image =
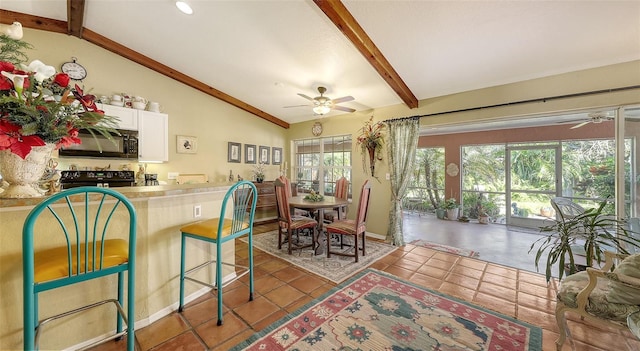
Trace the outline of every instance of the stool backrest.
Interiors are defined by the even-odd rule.
[[[231,222],[231,226],[229,234],[240,234],[242,231],[248,233],[253,225],[255,212],[257,201],[257,187],[250,181],[245,180],[236,183],[228,190],[223,200],[220,218],[224,218],[228,201],[231,199],[233,200],[233,206]],[[224,233],[223,229],[219,228],[218,233]],[[221,227],[225,221],[219,221]]]
[[[23,264],[25,280],[25,288],[34,282],[34,247],[37,242],[38,250],[57,247],[61,249],[51,253],[66,255],[66,262],[58,273],[50,275],[57,277],[50,282],[43,282],[41,290],[62,286],[108,274],[113,272],[102,272],[104,264],[108,266],[110,258],[103,256],[105,241],[112,239],[120,239],[128,241],[128,252],[121,255],[127,259],[122,266],[135,266],[136,234],[136,212],[130,201],[122,194],[109,188],[87,187],[78,187],[65,190],[51,196],[35,206],[26,218],[23,228]]]

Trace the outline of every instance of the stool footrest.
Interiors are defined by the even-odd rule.
[[[184,279],[203,285],[213,289],[217,289],[216,285],[206,282],[187,276],[187,275],[197,271],[209,265],[217,263],[215,260],[210,260],[192,268],[184,272]],[[240,268],[244,270],[242,273],[236,275],[234,278],[227,281],[222,284],[223,288],[238,279],[242,277],[250,272],[249,267],[231,263],[225,262],[219,262],[223,265]]]
[[[40,330],[46,323],[78,313],[110,303],[114,303],[119,314],[126,325],[129,323],[126,313],[124,309],[117,299],[106,299],[68,311],[44,319],[39,322],[35,329],[35,345],[39,345]],[[99,340],[84,347],[85,349],[93,347],[114,339],[121,337],[127,334],[127,330],[125,328],[124,330]],[[136,346],[140,351],[141,349],[140,345],[135,335],[134,336]]]

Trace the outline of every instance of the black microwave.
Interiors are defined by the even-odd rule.
[[[86,130],[80,130],[78,136],[81,140],[81,144],[73,144],[59,149],[59,156],[64,157],[88,157],[111,158],[138,159],[138,131],[118,130],[120,135],[115,134],[111,134],[112,140],[110,140],[101,134],[96,132],[93,134]]]

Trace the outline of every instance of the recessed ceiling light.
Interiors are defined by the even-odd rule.
[[[176,1],[175,3],[177,8],[182,12],[189,15],[193,13],[193,10],[187,2],[183,1]]]

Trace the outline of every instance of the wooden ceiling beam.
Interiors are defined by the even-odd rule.
[[[85,0],[67,0],[67,12],[68,34],[82,39],[82,33],[84,21],[84,14]]]
[[[340,0],[313,0],[316,4],[338,28],[353,44],[409,108],[418,108],[418,100],[382,53]]]
[[[127,47],[90,30],[83,28],[80,32],[83,39],[107,50],[184,84],[192,88],[223,101],[263,119],[286,129],[291,128],[289,123],[267,113],[244,102],[176,70],[139,53]],[[54,32],[59,33],[68,34],[68,27],[67,22],[10,11],[0,9],[0,23],[10,24],[16,21],[20,22],[24,27]]]

